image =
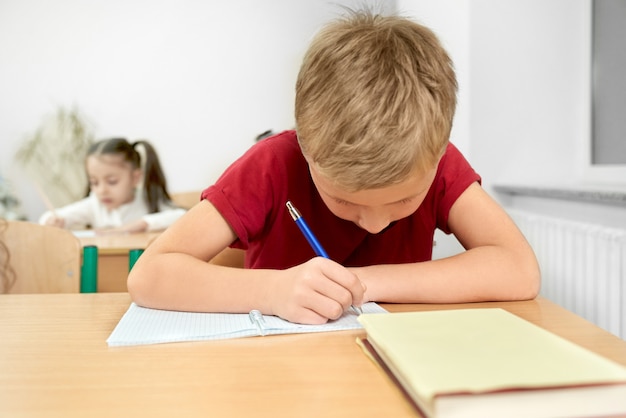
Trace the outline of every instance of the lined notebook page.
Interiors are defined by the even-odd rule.
[[[107,340],[108,346],[125,346],[190,341],[199,341],[246,337],[260,335],[256,325],[251,322],[248,314],[191,313],[187,312],[167,311],[144,308],[132,303]],[[327,332],[363,328],[357,320],[358,316],[350,310],[337,320],[321,325],[305,325],[293,323],[274,316],[264,316],[266,335],[297,333]],[[386,313],[387,311],[375,303],[370,302],[362,306],[363,313]]]

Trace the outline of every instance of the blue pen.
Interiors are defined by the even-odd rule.
[[[328,255],[315,236],[304,219],[299,212],[293,205],[290,201],[286,201],[286,205],[289,213],[293,219],[316,254],[318,256],[330,259],[329,255]],[[352,309],[359,314],[364,313],[360,307],[356,307],[352,305]]]

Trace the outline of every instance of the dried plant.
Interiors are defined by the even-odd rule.
[[[55,114],[45,117],[41,125],[33,134],[26,138],[24,143],[17,152],[16,158],[38,187],[45,192],[46,196],[54,206],[62,206],[83,198],[87,189],[87,180],[84,165],[85,156],[88,148],[94,141],[94,137],[91,126],[75,107],[69,110],[59,106]]]

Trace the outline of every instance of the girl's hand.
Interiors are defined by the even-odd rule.
[[[341,317],[346,310],[350,309],[351,305],[360,306],[363,302],[365,287],[356,275],[341,265],[331,260],[320,257],[316,257],[303,264],[281,271],[287,276],[279,278],[276,282],[276,287],[272,293],[273,298],[272,302],[273,314],[277,315],[292,322],[307,324],[322,324]]]
[[[65,222],[64,218],[54,216],[47,217],[49,218],[45,220],[45,225],[57,227],[62,228],[64,228],[65,224]]]
[[[148,224],[143,220],[139,220],[132,222],[128,223],[120,227],[113,228],[101,229],[96,230],[96,234],[101,235],[123,234],[144,232],[148,229]]]

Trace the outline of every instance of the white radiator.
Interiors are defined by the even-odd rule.
[[[528,240],[536,253],[542,273],[542,284],[541,295],[564,307],[623,339],[626,339],[626,229],[612,228],[550,217],[508,208],[509,213]]]

